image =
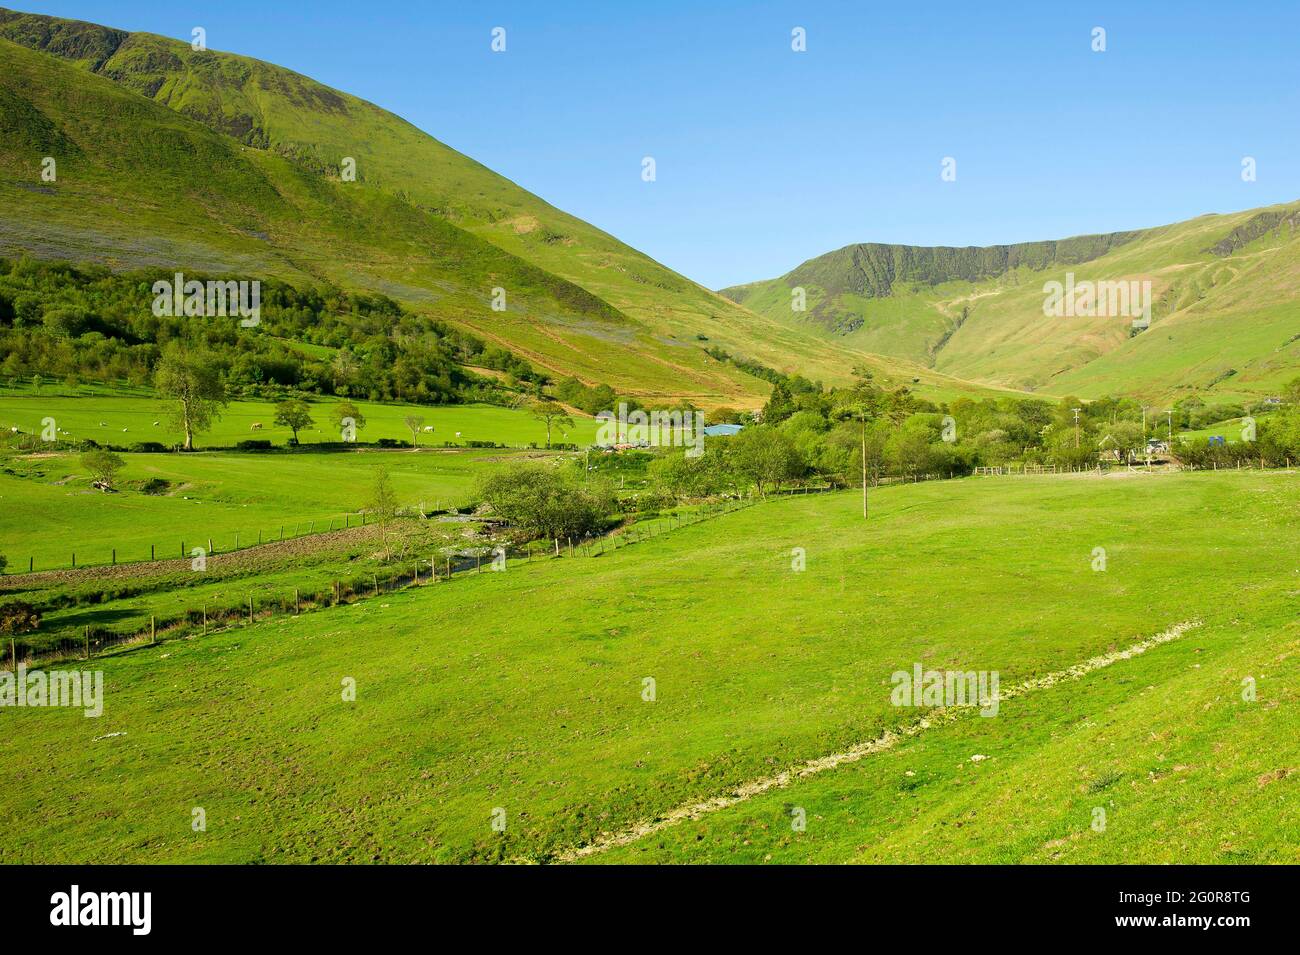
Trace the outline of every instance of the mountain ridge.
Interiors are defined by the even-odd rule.
[[[235,206],[244,236],[202,230],[141,228],[144,206],[121,199],[116,182],[93,197],[99,216],[87,217],[27,189],[35,180],[32,152],[10,149],[7,197],[19,194],[6,224],[0,217],[0,247],[20,248],[29,229],[37,236],[40,255],[73,258],[112,247],[125,266],[192,255],[274,265],[283,277],[297,274],[383,292],[517,352],[555,375],[609,383],[622,393],[752,407],[762,403],[770,385],[704,353],[705,342],[777,369],[832,381],[848,381],[855,363],[872,367],[882,382],[947,392],[987,391],[913,363],[828,346],[816,337],[749,311],[528,192],[382,108],[278,66],[236,54],[196,51],[180,40],[0,9],[0,57],[20,48],[120,89],[238,144],[222,162],[258,167],[256,179],[273,178],[271,202],[292,221],[273,222],[238,195],[214,196],[208,183],[178,183],[217,212]],[[398,236],[352,238],[365,205],[403,223]],[[64,74],[62,104],[35,111],[63,113],[62,133],[76,128],[79,93]],[[325,228],[347,229],[347,237],[305,234],[300,224],[308,206]],[[494,285],[507,288],[509,305],[503,313],[487,307]],[[43,99],[35,91],[10,85],[11,100]],[[356,182],[342,180],[341,162],[355,160]],[[89,157],[105,175],[118,156]],[[114,99],[107,112],[132,111]],[[449,264],[437,259],[450,248],[456,254]],[[108,127],[112,144],[126,137]],[[153,126],[174,125],[151,115]],[[107,103],[100,86],[93,96]]]
[[[1163,226],[1026,243],[986,246],[917,246],[858,242],[809,259],[777,278],[728,287],[720,292],[750,309],[858,349],[910,359],[967,380],[1050,394],[1071,393],[1090,398],[1110,391],[1161,399],[1199,390],[1219,393],[1227,401],[1273,395],[1300,367],[1296,342],[1300,317],[1291,304],[1300,281],[1300,201],[1230,213],[1212,213]],[[1043,304],[1048,284],[1135,282],[1150,295],[1150,327],[1133,326],[1138,314],[1069,316],[1068,322],[1048,317]]]

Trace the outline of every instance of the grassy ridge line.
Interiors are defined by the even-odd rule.
[[[741,785],[729,793],[676,809],[653,821],[641,823],[622,832],[607,834],[595,842],[561,852],[556,862],[573,862],[616,848],[623,847],[684,822],[732,807],[774,789],[786,788],[796,781],[855,762],[888,749],[923,732],[966,718],[977,712],[977,707],[949,707],[932,711],[916,722],[898,731],[890,731],[845,750],[807,761],[799,767]],[[1008,700],[1070,680],[1078,679],[1091,673],[1142,654],[1153,648],[1180,638],[1189,630],[1200,625],[1200,621],[1185,621],[1121,650],[1096,656],[1073,666],[1020,683],[999,694],[998,700]]]
[[[502,345],[557,374],[610,383],[621,393],[653,398],[695,397],[704,406],[758,407],[767,396],[768,384],[706,357],[701,339],[782,371],[847,384],[854,363],[870,365],[881,380],[945,397],[988,390],[924,367],[832,343],[743,307],[685,278],[589,224],[570,216],[379,107],[272,64],[229,53],[194,50],[178,40],[46,17],[0,11],[0,56],[15,78],[8,90],[21,137],[0,151],[0,248],[24,249],[40,257],[104,260],[117,267],[174,263],[243,272],[258,268],[293,282],[321,281],[378,291]],[[59,183],[39,187],[36,156],[60,154]],[[508,310],[500,313],[488,309],[489,290],[498,284],[509,291]],[[339,162],[349,156],[357,159],[357,182],[339,182]],[[180,197],[202,212],[199,216],[167,216]],[[141,168],[156,170],[144,178],[122,173]],[[135,127],[124,133],[121,115]]]
[[[1300,369],[1300,342],[1292,304],[1300,267],[1300,243],[1294,230],[1300,202],[1205,217],[1140,231],[1096,257],[1062,261],[1032,260],[996,276],[966,280],[961,269],[863,279],[851,256],[835,253],[806,262],[785,276],[727,290],[749,308],[841,345],[920,362],[961,379],[1063,395],[1133,394],[1158,401],[1200,389],[1222,400],[1256,399],[1274,393]],[[1044,316],[1044,282],[1065,281],[1071,272],[1077,281],[1133,281],[1150,283],[1152,327],[1130,338],[1131,316]],[[790,286],[805,287],[809,311],[792,313]],[[914,254],[954,251],[987,254],[996,249],[936,250],[916,248]]]

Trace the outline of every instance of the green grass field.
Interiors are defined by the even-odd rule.
[[[20,458],[21,475],[0,473],[0,551],[10,559],[10,573],[26,571],[31,557],[36,571],[69,567],[74,552],[80,565],[109,563],[116,547],[118,562],[149,559],[151,545],[158,557],[181,557],[181,547],[207,546],[209,537],[218,553],[242,546],[278,537],[283,529],[286,537],[343,526],[365,507],[378,465],[388,466],[400,504],[435,509],[466,505],[478,474],[528,452],[492,450],[364,450],[340,452],[267,454],[208,452],[193,454],[125,454],[120,493],[106,494],[96,491],[74,453]],[[148,496],[134,486],[153,477],[172,482],[168,494]]]
[[[68,395],[66,386],[46,386],[47,394],[33,394],[30,389],[0,391],[0,431],[17,427],[26,434],[41,434],[43,418],[52,417],[67,440],[93,439],[101,443],[127,447],[139,442],[156,441],[172,446],[183,441],[183,434],[172,426],[169,404],[154,397],[121,395],[88,386],[85,394]],[[468,441],[488,441],[515,447],[546,446],[546,427],[527,411],[488,405],[457,405],[423,406],[357,401],[366,419],[366,427],[357,433],[357,441],[372,443],[383,437],[411,442],[412,433],[403,421],[409,415],[419,415],[435,432],[419,434],[420,446],[465,446]],[[276,425],[273,401],[232,401],[212,430],[196,437],[196,447],[229,446],[247,439],[265,439],[280,447],[287,444],[292,432]],[[329,399],[309,402],[315,425],[299,434],[302,444],[339,441],[340,436],[331,422],[331,412],[339,401]],[[574,426],[563,435],[555,429],[551,440],[587,446],[595,442],[596,420],[579,414],[573,417]]]
[[[538,562],[334,609],[103,658],[107,702],[98,720],[62,709],[10,709],[0,747],[4,862],[557,860],[572,849],[918,721],[922,712],[891,707],[889,674],[921,662],[926,668],[1000,671],[1003,687],[1061,670],[1195,619],[1203,622],[1180,639],[1081,678],[1008,701],[995,719],[974,717],[916,735],[899,747],[594,857],[597,861],[742,861],[1165,860],[1183,846],[1198,861],[1295,861],[1295,617],[1300,499],[1294,473],[1251,473],[985,479],[898,486],[876,492],[868,524],[853,493],[779,499],[597,557]],[[1105,803],[1111,822],[1104,835],[1088,829],[1092,807]],[[788,803],[808,808],[806,833],[790,832]],[[1259,680],[1258,702],[1237,704],[1245,675]],[[205,808],[207,832],[191,831],[193,808]],[[356,679],[356,702],[340,699],[343,679]],[[792,548],[805,549],[806,571],[792,570]],[[1106,548],[1106,571],[1094,571],[1096,547]],[[655,700],[643,700],[646,677],[655,679]]]

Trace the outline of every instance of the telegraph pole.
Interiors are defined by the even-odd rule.
[[[862,483],[862,499],[863,517],[865,521],[868,516],[867,475],[865,432],[865,412],[863,412],[861,419]]]
[[[1080,408],[1075,408],[1073,409],[1076,437],[1076,441],[1075,445],[1076,449],[1080,446],[1080,431],[1079,418],[1081,410]]]

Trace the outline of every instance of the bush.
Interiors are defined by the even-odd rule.
[[[170,482],[164,479],[154,477],[144,482],[140,488],[141,493],[148,495],[160,495],[165,493],[171,486]]]
[[[258,451],[266,451],[272,449],[272,442],[267,439],[246,439],[239,441],[236,445],[236,450],[253,452]]]
[[[166,453],[169,448],[160,442],[153,441],[137,442],[131,446],[130,450],[135,453]]]
[[[602,530],[618,505],[613,491],[604,484],[581,485],[570,475],[548,466],[524,464],[490,475],[480,481],[478,496],[493,508],[494,515],[531,535],[557,538],[578,537]]]
[[[39,628],[41,617],[32,605],[22,601],[14,601],[0,606],[0,634],[9,635],[17,635],[33,631]]]

